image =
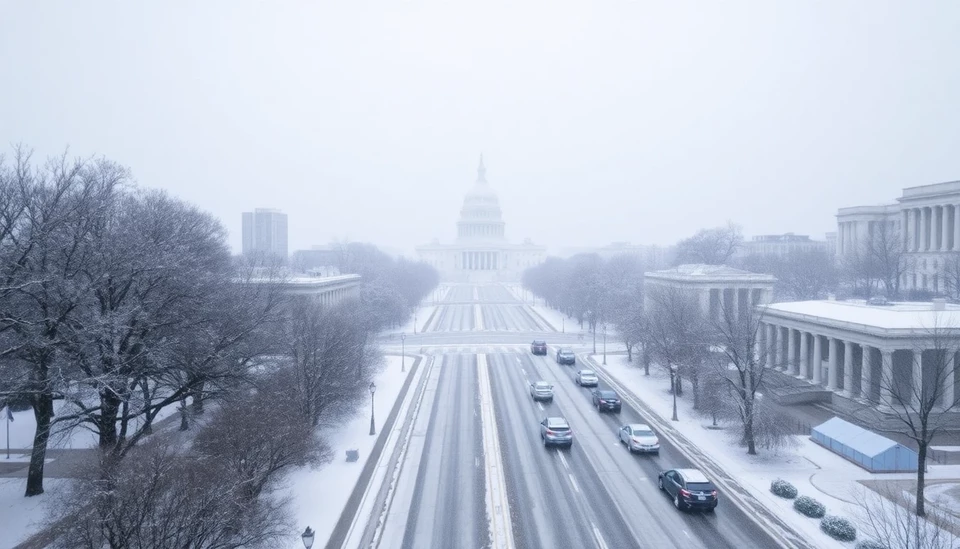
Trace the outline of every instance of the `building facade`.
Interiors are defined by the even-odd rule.
[[[752,308],[770,303],[773,297],[773,288],[777,278],[770,275],[754,273],[721,265],[686,264],[670,269],[644,273],[644,290],[645,309],[652,309],[651,295],[659,288],[677,289],[698,300],[701,312],[710,319],[722,319],[727,312],[727,318],[735,318],[747,314],[748,308]]]
[[[542,263],[546,256],[546,247],[534,245],[528,238],[521,244],[512,244],[507,241],[504,222],[497,195],[486,180],[486,170],[481,156],[477,180],[465,196],[457,225],[457,236],[454,244],[441,244],[438,239],[429,244],[417,247],[417,252],[420,259],[438,270],[443,280],[448,282],[518,281],[524,269]]]
[[[885,239],[902,255],[903,263],[900,281],[901,288],[912,290],[926,290],[936,293],[946,292],[944,281],[947,265],[956,261],[960,250],[960,181],[942,183],[905,188],[896,204],[842,208],[838,211],[837,253],[841,258],[853,256],[869,244]]]
[[[242,212],[242,254],[247,255],[258,253],[267,254],[279,257],[286,258],[288,254],[287,214],[275,209],[257,208],[252,212]]]
[[[883,408],[918,399],[922,385],[943,384],[939,405],[948,408],[957,399],[958,379],[952,366],[944,366],[938,352],[956,354],[955,338],[960,338],[960,306],[936,300],[932,303],[872,303],[859,300],[836,301],[820,300],[772,304],[762,309],[761,343],[766,366],[824,388],[838,396]],[[959,358],[951,355],[950,362]]]
[[[753,236],[749,241],[745,241],[735,255],[742,257],[753,255],[771,255],[779,257],[785,257],[793,253],[801,252],[822,251],[832,253],[834,250],[826,240],[819,241],[811,239],[809,235],[799,235],[792,233],[774,235],[761,235]]]

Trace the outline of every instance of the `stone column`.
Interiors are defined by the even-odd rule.
[[[790,329],[779,326],[777,335],[778,337],[778,358],[777,369],[785,371],[787,368],[787,336]]]
[[[922,352],[911,351],[912,363],[911,388],[912,390],[911,401],[916,408],[920,405],[920,400],[923,390],[922,359]]]
[[[911,208],[907,210],[907,216],[908,222],[907,224],[909,237],[907,243],[906,251],[916,251],[917,233],[917,213],[915,208]]]
[[[881,365],[880,398],[880,402],[882,406],[892,407],[893,403],[893,350],[885,349],[881,349]]]
[[[820,385],[822,381],[822,337],[816,334],[811,334],[814,339],[812,363],[813,370],[812,375],[812,382],[816,385]]]
[[[837,368],[838,356],[837,358],[838,351],[837,347],[840,341],[835,338],[831,337],[828,340],[828,359],[829,367],[826,389],[836,391],[838,383]]]
[[[960,251],[960,205],[953,206],[954,214],[954,222],[953,227],[954,231],[953,244],[952,251]]]
[[[775,345],[774,332],[775,328],[773,324],[766,323],[766,339],[765,343],[766,347],[766,355],[764,363],[767,368],[775,367]]]
[[[873,349],[868,346],[862,345],[861,376],[861,384],[860,397],[867,401],[872,401],[872,381],[873,359]]]
[[[931,206],[931,215],[930,222],[931,226],[930,237],[931,241],[930,248],[933,252],[939,250],[939,239],[941,234],[939,224],[942,211],[936,206]]]
[[[853,351],[853,342],[849,341],[844,341],[844,377],[843,394],[849,398],[851,398],[855,396],[853,389],[854,358]]]
[[[902,248],[905,251],[909,251],[909,231],[908,233],[909,219],[908,210],[904,209],[901,213],[901,226]]]
[[[789,374],[794,375],[798,374],[798,365],[796,361],[796,347],[794,330],[789,328],[787,329],[788,355],[788,360],[785,366]]]
[[[809,355],[809,344],[808,333],[804,331],[800,331],[800,360],[798,377],[805,379],[809,379],[810,364]]]
[[[945,385],[943,391],[943,400],[942,405],[944,408],[948,408],[954,404],[956,397],[955,393],[956,381],[956,374],[957,374],[955,362],[956,358],[956,353],[951,353],[948,363],[947,370],[944,381]]]
[[[939,250],[942,251],[949,251],[949,239],[950,235],[949,226],[948,206],[940,206],[941,240]]]
[[[929,209],[925,207],[920,209],[921,215],[921,240],[919,250],[922,251],[930,251],[930,242],[929,238],[930,234],[930,216]]]

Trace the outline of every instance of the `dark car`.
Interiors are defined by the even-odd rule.
[[[607,411],[612,411],[619,414],[621,410],[621,402],[619,396],[615,391],[606,389],[596,389],[592,391],[593,406],[594,404],[600,412]]]
[[[675,469],[660,472],[658,476],[658,487],[673,498],[674,505],[680,510],[696,508],[712,512],[718,504],[718,494],[715,485],[706,478],[698,469]]]
[[[556,362],[562,365],[566,364],[569,365],[573,365],[576,363],[576,359],[575,355],[571,349],[561,349],[557,353],[556,358]]]
[[[540,423],[540,434],[544,447],[552,445],[563,446],[568,448],[572,446],[573,438],[572,430],[564,417],[547,417]]]
[[[540,355],[547,356],[547,346],[545,341],[539,340],[534,340],[531,344],[531,353],[534,355]]]

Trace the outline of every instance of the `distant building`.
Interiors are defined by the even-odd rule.
[[[262,278],[254,277],[240,282],[276,288],[288,301],[308,297],[312,298],[324,305],[332,305],[344,300],[357,297],[361,283],[361,275],[351,274],[331,276],[316,276],[292,275],[276,278],[276,273],[269,274],[265,273]]]
[[[605,260],[620,255],[629,255],[638,258],[647,269],[657,269],[664,268],[672,262],[674,257],[674,246],[637,245],[626,242],[613,242],[609,245],[598,247],[570,247],[562,249],[560,253],[561,257],[571,257],[575,255],[595,253]]]
[[[960,180],[905,188],[895,204],[839,208],[837,215],[837,254],[841,257],[850,257],[862,250],[866,244],[886,238],[896,242],[897,249],[903,253],[905,266],[900,282],[902,288],[944,292],[945,262],[960,252]]]
[[[441,244],[439,240],[417,247],[417,252],[421,260],[437,269],[444,281],[518,281],[524,269],[540,264],[545,260],[546,248],[533,244],[528,238],[521,244],[511,244],[506,240],[505,227],[497,195],[491,188],[485,177],[486,171],[481,155],[477,179],[471,190],[466,193],[457,226],[457,237],[454,244]]]
[[[735,255],[739,257],[754,255],[771,255],[779,257],[786,257],[792,253],[801,252],[819,251],[832,252],[827,240],[820,241],[811,239],[809,235],[799,235],[792,233],[753,236],[750,241],[745,241]]]
[[[252,212],[242,212],[242,254],[247,255],[258,253],[262,253],[284,258],[288,257],[288,234],[287,215],[276,209],[257,208]]]
[[[651,292],[655,292],[656,288],[673,289],[681,291],[699,302],[701,312],[711,319],[720,319],[725,310],[733,319],[747,314],[749,308],[771,302],[776,278],[766,274],[760,274],[721,265],[685,264],[669,269],[644,273],[646,309],[651,307]]]
[[[342,251],[337,245],[317,245],[305,250],[297,250],[293,252],[290,263],[292,268],[300,272],[315,273],[323,273],[324,275],[339,274],[339,268]]]

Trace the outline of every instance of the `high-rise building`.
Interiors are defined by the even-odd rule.
[[[286,258],[288,254],[287,215],[276,209],[257,208],[252,212],[242,212],[242,254],[247,255],[253,253],[262,253]]]

